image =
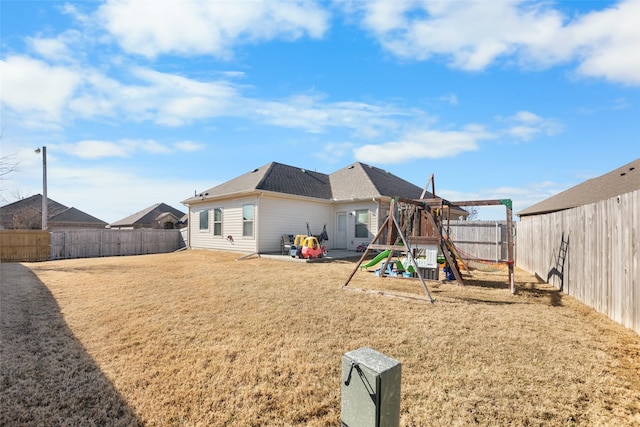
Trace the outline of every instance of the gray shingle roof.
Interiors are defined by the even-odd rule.
[[[49,220],[52,223],[60,223],[93,224],[99,225],[105,227],[107,223],[73,207],[71,207],[55,215],[50,217]]]
[[[267,191],[330,200],[345,200],[386,196],[395,197],[419,198],[422,192],[421,188],[381,169],[358,162],[329,175],[275,162],[271,162],[259,168],[212,188],[184,201],[188,203],[208,198],[214,198],[233,195],[238,193],[254,191]]]
[[[331,190],[328,175],[274,162],[267,164],[205,191],[185,201],[185,203],[191,201],[224,196],[251,191],[270,191],[287,194],[326,199],[331,199]]]
[[[612,198],[613,197],[640,189],[640,158],[599,177],[588,180],[518,212],[518,216],[523,216],[553,212],[563,210]]]
[[[3,213],[10,214],[18,213],[27,209],[33,208],[40,212],[42,208],[42,194],[37,194],[32,196],[31,196],[1,207],[0,209]],[[49,217],[55,215],[68,209],[68,207],[48,197],[47,200],[47,210]]]
[[[50,198],[47,198],[48,223],[49,227],[60,227],[64,226],[71,227],[105,227],[107,223],[86,213],[75,208],[70,208]],[[1,225],[6,228],[11,228],[15,226],[14,215],[22,215],[31,216],[36,215],[41,217],[42,211],[42,195],[38,194],[1,207],[0,210]],[[38,225],[41,221],[40,217]]]
[[[392,197],[401,197],[415,199],[419,198],[422,192],[421,188],[398,177],[384,170],[358,162],[357,162],[331,174],[330,178],[333,191],[333,195],[336,200],[344,200],[354,198],[370,198],[383,196]]]
[[[145,225],[154,223],[161,214],[168,212],[173,214],[177,218],[184,216],[184,213],[164,203],[158,203],[145,209],[111,224],[112,227],[116,227],[131,226],[135,224]]]

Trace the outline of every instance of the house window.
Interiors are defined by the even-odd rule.
[[[368,232],[369,214],[369,210],[355,210],[355,238],[368,238],[369,234]]]
[[[199,229],[202,230],[208,230],[209,228],[209,211],[208,209],[204,209],[199,211]]]
[[[222,236],[222,209],[220,208],[215,208],[213,211],[213,232],[214,236]]]
[[[254,205],[243,205],[243,236],[250,237],[254,236]]]

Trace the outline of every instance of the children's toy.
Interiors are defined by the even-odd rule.
[[[305,238],[302,245],[301,258],[309,259],[310,258],[321,258],[327,254],[326,248],[322,245],[320,243],[316,237],[312,236]]]
[[[320,243],[317,237],[313,236],[297,235],[291,248],[290,253],[291,257],[297,257],[306,259],[317,258],[321,258],[328,254],[325,246]]]

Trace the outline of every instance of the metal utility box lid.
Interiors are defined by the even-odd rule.
[[[342,393],[341,410],[342,427],[397,427],[399,423],[401,380],[401,364],[396,360],[368,347],[364,347],[344,354],[342,360],[342,378],[341,389]]]

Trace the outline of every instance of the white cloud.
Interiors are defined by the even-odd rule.
[[[210,187],[212,182],[194,181],[187,177],[171,176],[141,176],[132,171],[105,167],[74,167],[70,168],[59,165],[51,171],[50,180],[56,183],[55,189],[50,190],[50,197],[66,205],[75,207],[109,223],[116,221],[157,203],[164,202],[186,213],[186,207],[180,203],[192,195],[189,189],[201,189]]]
[[[325,162],[332,164],[342,162],[344,157],[352,151],[354,144],[350,142],[344,142],[342,143],[329,143],[322,146],[322,150],[314,153],[315,157]]]
[[[151,154],[169,154],[179,151],[195,151],[200,149],[204,146],[191,141],[179,141],[169,145],[164,144],[152,139],[139,140],[135,139],[124,139],[117,141],[85,140],[74,143],[63,143],[56,147],[58,150],[80,158],[93,160],[105,158],[128,158],[139,152]]]
[[[499,121],[506,122],[508,127],[503,130],[505,134],[520,140],[527,141],[540,134],[544,134],[548,136],[556,135],[562,131],[563,127],[557,120],[541,117],[529,111],[519,111],[514,115],[505,119],[498,118]]]
[[[268,124],[285,127],[303,129],[311,133],[320,133],[330,128],[340,128],[351,129],[355,136],[372,138],[397,127],[399,118],[422,119],[426,122],[429,121],[424,112],[404,109],[389,105],[377,105],[360,102],[326,102],[324,96],[319,94],[299,94],[280,101],[244,100],[247,115]]]
[[[128,70],[130,83],[113,79],[100,71],[86,67],[81,73],[73,66],[57,66],[25,56],[12,56],[0,62],[2,83],[2,103],[15,112],[18,120],[25,125],[31,123],[42,125],[68,123],[76,119],[115,117],[134,122],[151,121],[164,126],[181,126],[197,120],[226,115],[233,110],[232,105],[240,99],[238,87],[231,82],[223,80],[207,81],[203,82],[173,74],[161,73],[151,69],[139,67],[123,70],[125,78]]]
[[[328,14],[314,3],[306,1],[251,1],[223,2],[190,0],[163,2],[160,8],[157,3],[146,0],[110,0],[101,6],[97,14],[99,21],[119,42],[124,50],[149,57],[167,53],[186,55],[209,54],[221,57],[228,56],[235,44],[280,38],[294,40],[306,35],[317,38],[324,34],[328,25]]]
[[[159,124],[171,126],[178,126],[191,123],[196,120],[223,115],[227,115],[231,105],[239,98],[238,90],[232,83],[220,80],[216,81],[202,82],[184,77],[160,72],[145,68],[134,68],[131,73],[141,80],[143,84],[124,86],[119,95],[119,104],[124,111],[135,115],[144,120],[150,119]]]
[[[48,122],[56,122],[60,120],[62,111],[81,81],[81,76],[74,70],[66,67],[52,66],[44,62],[24,56],[9,56],[6,60],[0,61],[0,75],[2,90],[1,95],[2,103],[18,113],[29,115],[35,115],[34,122],[41,120]]]
[[[386,17],[380,13],[380,3],[387,3],[386,0],[362,3],[365,15],[363,23],[365,27],[375,33],[384,47],[399,57],[426,60],[435,55],[444,55],[453,67],[469,70],[479,70],[485,68],[499,57],[512,54],[521,44],[535,43],[549,34],[555,33],[561,24],[561,18],[556,11],[534,5],[520,7],[521,1],[514,0],[494,2],[461,2],[457,1],[445,2],[420,1],[416,2],[399,2]]]
[[[456,94],[452,93],[451,94],[445,95],[440,97],[439,99],[453,106],[457,106],[458,104],[458,98]]]
[[[636,0],[629,0],[601,12],[593,12],[584,17],[567,30],[575,34],[576,43],[579,44],[581,63],[578,68],[579,73],[589,76],[601,77],[614,82],[621,82],[633,85],[640,85],[640,24],[640,2]]]
[[[640,29],[637,23],[640,18],[640,1],[626,0],[608,8],[571,19],[552,7],[550,3],[534,3],[522,0],[490,1],[397,1],[377,0],[358,4],[363,14],[362,25],[376,36],[383,47],[395,55],[406,59],[427,60],[435,56],[445,59],[452,67],[467,70],[483,70],[501,59],[532,68],[547,67],[564,63],[577,62],[577,72],[585,76],[602,77],[611,81],[633,85],[640,84]]]
[[[482,126],[470,125],[460,130],[452,131],[425,130],[408,133],[398,141],[392,141],[376,145],[368,144],[354,149],[354,157],[361,162],[383,164],[396,163],[423,158],[435,159],[439,158],[452,157],[467,151],[476,151],[479,147],[478,143],[483,140],[496,138],[493,134],[485,130]]]
[[[133,148],[125,145],[109,141],[86,140],[75,143],[60,144],[59,150],[84,159],[98,159],[108,157],[130,157]]]
[[[199,143],[187,140],[183,141],[179,141],[174,143],[173,145],[175,149],[179,151],[190,152],[200,151],[201,150],[205,147],[204,144]]]
[[[55,38],[33,37],[28,37],[27,42],[35,53],[48,60],[59,62],[76,62],[76,57],[79,53],[77,47],[84,42],[82,33],[76,30],[66,30]]]

